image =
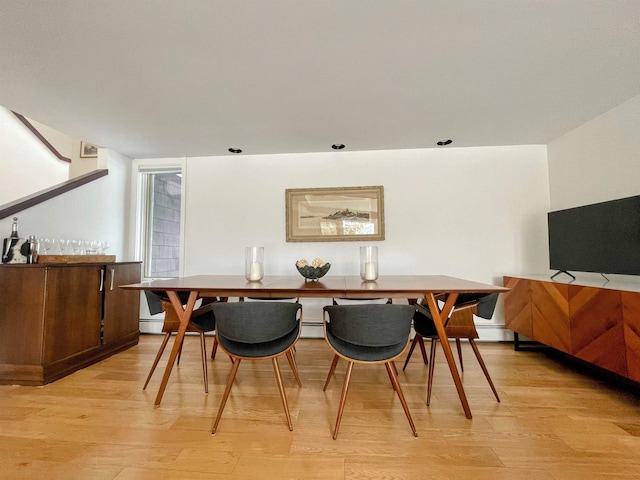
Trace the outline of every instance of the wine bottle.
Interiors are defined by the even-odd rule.
[[[18,232],[18,217],[13,217],[12,228],[12,230],[9,238],[16,238],[16,239],[20,238]]]
[[[18,218],[14,216],[12,224],[12,230],[10,236],[3,241],[2,256],[1,260],[3,264],[10,263],[8,264],[19,263],[28,263],[29,251],[29,244],[26,240],[19,237],[18,230]]]

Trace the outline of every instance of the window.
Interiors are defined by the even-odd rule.
[[[143,169],[139,170],[140,205],[138,211],[139,251],[143,264],[145,278],[157,278],[178,277],[180,272],[181,221],[182,215],[182,171],[180,167],[168,169]]]

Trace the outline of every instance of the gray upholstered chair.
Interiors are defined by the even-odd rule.
[[[162,331],[165,335],[143,387],[143,391],[147,387],[172,335],[178,331],[180,324],[180,320],[164,291],[144,291],[151,314],[165,313]],[[198,333],[200,338],[202,366],[205,393],[208,393],[208,370],[206,360],[206,348],[205,333],[215,331],[215,319],[211,307],[212,303],[217,301],[217,298],[203,298],[201,306],[193,311],[189,324],[186,331]],[[178,291],[181,302],[186,303],[188,295]],[[214,343],[211,358],[215,358],[217,346],[217,341],[214,337]],[[182,349],[181,344],[177,360],[179,366]]]
[[[464,365],[462,360],[461,339],[466,339],[472,348],[480,366],[492,390],[497,401],[501,402],[499,396],[476,344],[475,339],[479,338],[473,319],[474,315],[487,319],[492,318],[498,298],[498,293],[490,294],[460,294],[455,304],[454,309],[445,326],[445,331],[448,338],[455,339],[461,368],[464,372]],[[432,391],[436,344],[439,338],[429,309],[423,305],[416,305],[416,313],[414,317],[414,329],[416,333],[404,364],[403,370],[405,369],[417,344],[421,347],[424,364],[429,363],[427,395],[426,404],[429,405]],[[424,338],[431,338],[429,361],[426,359],[424,347]]]
[[[271,359],[277,383],[288,424],[289,430],[293,430],[290,414],[277,358],[281,356],[286,356],[299,387],[301,384],[292,350],[300,335],[302,318],[302,306],[298,303],[262,301],[264,302],[245,302],[219,303],[212,306],[216,319],[216,335],[220,348],[232,358],[233,364],[211,433],[215,434],[239,367],[242,360],[250,360]]]
[[[377,304],[391,304],[393,299],[389,298],[367,298],[361,299],[339,298],[332,298],[332,305],[354,305]],[[324,386],[323,391],[327,388],[331,378],[334,373],[340,358],[336,353],[333,358],[331,367]],[[394,368],[395,370],[395,364],[393,364]]]
[[[325,306],[323,313],[324,334],[327,342],[336,355],[348,362],[333,438],[337,437],[345,405],[347,393],[354,364],[384,364],[393,387],[399,398],[414,436],[418,436],[392,362],[402,354],[409,342],[411,323],[415,310],[413,305],[367,304],[364,305],[339,305]],[[325,388],[333,373],[330,371]]]

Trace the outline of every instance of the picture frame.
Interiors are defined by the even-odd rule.
[[[379,241],[385,239],[384,216],[384,186],[367,186],[363,187],[339,187],[292,189],[285,189],[286,205],[286,242],[366,241]]]
[[[98,147],[92,144],[87,143],[83,141],[81,141],[80,152],[80,158],[97,158],[98,154]]]

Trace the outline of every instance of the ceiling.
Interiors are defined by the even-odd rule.
[[[101,0],[0,0],[0,104],[67,134],[135,158],[229,155],[228,148],[241,148],[245,154],[259,154],[331,151],[331,144],[345,143],[345,151],[436,147],[438,140],[453,139],[452,147],[545,144],[640,93],[640,0]]]

